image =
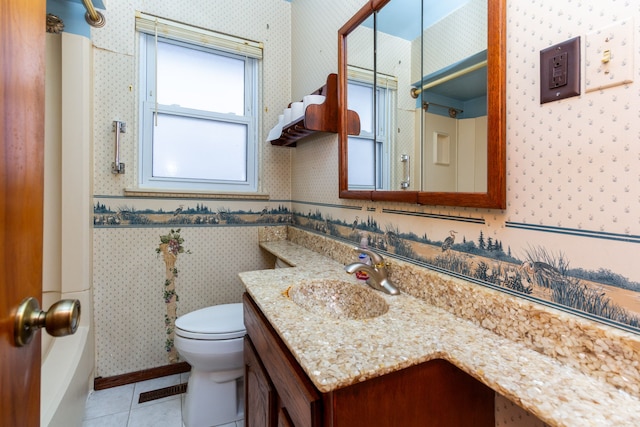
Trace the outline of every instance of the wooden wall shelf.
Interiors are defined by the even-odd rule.
[[[271,141],[272,145],[280,146],[295,147],[298,141],[307,136],[317,132],[329,132],[338,133],[339,114],[337,90],[337,74],[333,73],[328,75],[326,84],[311,94],[325,95],[325,101],[321,104],[314,104],[308,105],[303,116],[299,119],[289,124],[284,127],[279,138]],[[358,114],[354,111],[348,110],[347,133],[350,135],[358,135],[360,132],[360,122]]]

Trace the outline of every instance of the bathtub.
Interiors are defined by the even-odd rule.
[[[79,327],[74,335],[57,338],[50,337],[43,330],[41,337],[41,427],[81,427],[88,395],[93,386],[95,355],[92,316],[92,253],[93,231],[91,210],[92,202],[91,167],[93,159],[91,139],[92,119],[92,43],[87,37],[64,32],[60,34],[47,33],[46,41],[45,106],[45,133],[44,156],[45,168],[42,306],[45,310],[60,299],[77,299],[82,303]]]
[[[81,426],[84,414],[87,397],[92,387],[94,358],[93,353],[93,340],[90,334],[89,326],[80,325],[75,334],[66,337],[56,338],[41,365],[41,427],[66,427]]]

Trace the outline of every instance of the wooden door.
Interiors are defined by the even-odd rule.
[[[44,101],[44,64],[46,11],[45,0],[2,0],[0,6],[0,210],[0,426],[38,426],[40,422],[40,332],[37,333],[29,345],[19,348],[13,345],[13,314],[23,299],[32,296],[40,300],[42,277],[43,185]]]

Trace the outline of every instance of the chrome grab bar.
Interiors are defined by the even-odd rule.
[[[125,164],[120,162],[120,133],[125,133],[126,127],[126,123],[119,121],[113,121],[113,130],[116,134],[115,139],[115,160],[112,164],[111,170],[113,174],[125,174]]]
[[[406,176],[406,180],[402,181],[400,185],[401,185],[401,189],[407,189],[410,185],[410,174],[411,176],[410,167],[410,156],[407,154],[401,154],[401,158],[400,161],[402,162],[406,162],[407,165],[406,170],[407,168]]]

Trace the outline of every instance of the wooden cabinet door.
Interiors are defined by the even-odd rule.
[[[494,408],[495,392],[477,380],[445,360],[436,359],[362,382],[325,394],[325,426],[338,427],[364,426],[371,427],[495,427]]]
[[[245,427],[274,427],[278,424],[276,420],[277,414],[277,396],[262,364],[257,356],[249,338],[245,335],[244,346],[245,380]]]
[[[294,427],[294,425],[289,416],[286,410],[286,408],[281,407],[278,412],[278,421],[277,426],[280,427]]]
[[[251,297],[245,293],[244,298],[244,322],[250,342],[255,350],[256,357],[260,360],[265,372],[277,394],[279,402],[279,407],[285,408],[294,426],[299,427],[317,427],[322,426],[322,396],[307,376],[286,346],[269,323]]]

